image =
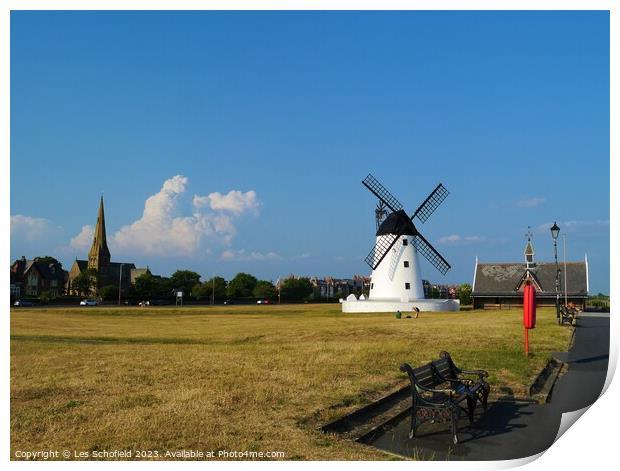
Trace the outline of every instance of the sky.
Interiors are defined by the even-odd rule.
[[[107,236],[113,261],[149,266],[154,273],[168,275],[177,269],[192,269],[207,279],[216,274],[229,279],[241,270],[271,281],[289,274],[344,277],[371,272],[362,260],[374,245],[376,199],[360,182],[370,172],[412,213],[440,181],[451,194],[419,230],[453,266],[445,276],[422,260],[422,277],[436,283],[471,283],[476,256],[482,262],[522,262],[526,231],[531,227],[537,262],[553,261],[553,245],[549,229],[555,220],[560,227],[559,256],[572,262],[589,258],[590,291],[609,293],[610,150],[609,145],[609,13],[601,12],[73,12],[17,11],[11,13],[11,259],[52,254],[68,269],[75,258],[87,258],[101,194],[105,201]]]

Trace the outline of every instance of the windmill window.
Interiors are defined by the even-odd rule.
[[[408,241],[405,237],[405,239],[403,239],[403,246],[407,246],[408,245]]]
[[[371,283],[371,284],[370,288],[373,289],[374,285],[374,283]]]
[[[405,283],[405,289],[408,290],[410,289],[410,283]]]
[[[405,268],[409,267],[409,261],[404,261],[404,266]]]

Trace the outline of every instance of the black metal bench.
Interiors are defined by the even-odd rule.
[[[486,412],[490,387],[485,378],[489,375],[485,370],[468,371],[462,370],[455,365],[448,352],[440,352],[439,359],[414,369],[407,362],[401,365],[400,370],[408,374],[411,384],[412,405],[409,438],[414,438],[418,427],[426,421],[437,422],[450,422],[454,445],[458,443],[458,423],[462,411],[467,412],[470,423],[473,421],[476,404],[479,400]],[[466,378],[463,375],[476,376],[478,379]]]
[[[561,305],[560,308],[558,320],[558,325],[562,325],[566,323],[570,325],[576,325],[576,318],[579,310],[571,306]]]

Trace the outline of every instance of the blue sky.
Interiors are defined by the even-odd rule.
[[[538,261],[552,261],[553,247],[548,228],[556,219],[566,237],[568,260],[589,258],[591,292],[609,292],[609,14],[603,12],[15,12],[11,16],[11,258],[52,254],[69,266],[74,258],[85,258],[100,195],[104,193],[109,244],[114,261],[131,261],[165,275],[178,268],[196,269],[205,279],[215,272],[228,278],[241,270],[272,280],[289,273],[342,276],[369,272],[363,260],[374,242],[374,198],[360,183],[369,171],[385,184],[411,212],[440,181],[452,194],[420,230],[454,267],[445,277],[423,261],[422,276],[435,282],[471,282],[475,257],[486,262],[521,261],[528,226],[532,227]]]

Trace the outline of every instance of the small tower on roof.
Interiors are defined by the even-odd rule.
[[[88,259],[88,269],[94,269],[101,273],[107,272],[110,262],[111,256],[107,245],[106,236],[104,210],[103,196],[101,196],[97,220],[93,239],[93,243],[89,252]]]
[[[528,270],[532,269],[536,267],[536,263],[534,261],[534,257],[535,253],[533,247],[532,240],[532,235],[531,228],[528,227],[528,231],[526,235],[527,239],[526,248],[525,246],[524,254],[526,265],[526,269]]]

